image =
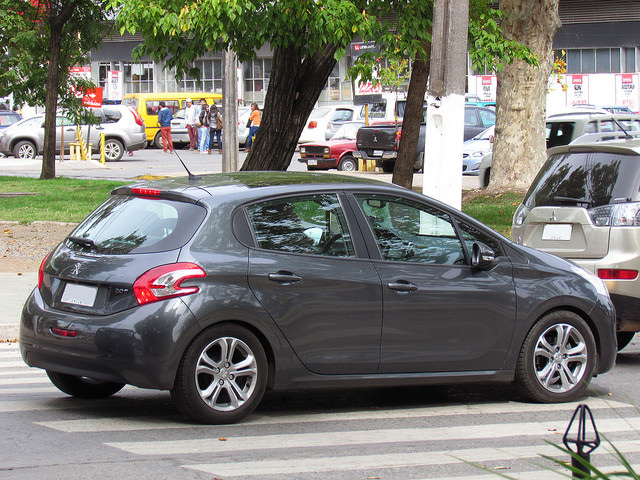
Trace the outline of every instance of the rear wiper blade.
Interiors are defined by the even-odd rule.
[[[86,247],[94,247],[96,243],[92,240],[88,238],[79,237],[75,236],[68,236],[67,239],[81,246]]]
[[[578,204],[586,204],[588,207],[591,203],[591,202],[585,199],[576,198],[572,197],[560,196],[556,196],[552,199],[561,203],[572,203],[577,205]]]

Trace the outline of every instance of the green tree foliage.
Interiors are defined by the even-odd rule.
[[[140,33],[144,40],[134,55],[148,55],[155,60],[164,60],[169,68],[175,68],[178,78],[187,72],[197,78],[198,72],[192,66],[195,60],[210,52],[219,52],[230,46],[242,61],[254,58],[257,50],[268,44],[273,52],[271,76],[263,110],[262,123],[252,150],[243,168],[253,170],[285,170],[289,165],[305,122],[314,106],[338,58],[342,56],[350,41],[355,37],[372,38],[379,23],[372,13],[383,0],[280,0],[273,2],[258,0],[198,0],[187,3],[175,0],[111,0],[111,5],[117,12],[121,32]]]
[[[99,44],[108,32],[105,4],[97,0],[0,0],[0,45],[4,51],[0,58],[0,96],[13,94],[14,104],[46,107],[45,148],[41,178],[55,178],[55,113],[58,105],[78,112],[79,102],[74,93],[74,89],[79,91],[91,85],[87,80],[69,75],[69,67],[86,64],[88,52]]]

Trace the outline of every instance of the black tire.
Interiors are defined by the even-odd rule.
[[[616,333],[617,341],[618,347],[617,345],[617,350],[620,351],[626,347],[632,340],[636,334],[636,332],[624,332],[620,331]]]
[[[124,147],[121,141],[114,139],[107,139],[105,142],[105,161],[117,161],[121,159],[124,153]]]
[[[177,407],[186,415],[199,422],[210,424],[226,424],[238,422],[252,412],[261,401],[266,387],[268,371],[267,359],[262,345],[255,335],[241,326],[230,324],[223,324],[210,327],[202,332],[187,349],[180,363],[171,395]],[[249,368],[236,369],[236,365],[249,360]]]
[[[592,332],[584,320],[576,314],[568,311],[555,311],[544,316],[532,327],[523,343],[516,366],[515,385],[520,395],[537,402],[546,403],[574,401],[583,396],[593,375],[597,361],[597,354],[595,340]],[[571,379],[566,373],[571,373]]]
[[[358,170],[358,162],[353,156],[349,155],[343,156],[338,165],[337,168],[340,171],[347,171],[349,172]]]
[[[97,399],[109,397],[121,390],[125,386],[123,384],[70,375],[54,372],[47,370],[46,372],[50,380],[58,389],[67,394],[75,397],[89,399]]]
[[[163,147],[163,143],[162,138],[160,131],[158,131],[155,136],[154,139],[153,144],[156,148],[161,149],[165,148]]]
[[[383,160],[382,165],[383,172],[388,173],[393,173],[395,165],[395,162],[385,161],[384,162]]]
[[[30,141],[23,140],[17,143],[12,151],[16,159],[17,158],[28,160],[34,159],[37,155],[37,150],[35,144]]]
[[[489,186],[490,180],[490,168],[488,168],[485,170],[484,177],[480,180],[482,180],[482,188],[485,188]]]

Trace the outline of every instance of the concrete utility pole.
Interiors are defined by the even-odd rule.
[[[237,93],[237,55],[229,48],[223,52],[223,124],[222,141],[223,145],[222,162],[222,172],[229,172],[238,171],[239,167],[238,162],[237,121],[238,116]]]
[[[434,6],[428,99],[423,189],[423,193],[459,209],[461,208],[462,175],[462,159],[464,128],[464,119],[465,85],[467,61],[468,16],[469,8],[468,0],[435,0]]]

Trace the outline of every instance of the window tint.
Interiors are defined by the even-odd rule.
[[[285,198],[257,204],[247,208],[248,213],[257,243],[259,248],[283,252],[344,257],[354,257],[354,251],[351,239],[340,203],[336,195],[331,194]]]
[[[356,195],[359,204],[367,219],[376,239],[383,259],[391,261],[401,261],[418,263],[450,265],[466,263],[461,243],[456,233],[448,214],[433,208],[418,205],[403,199],[372,195]]]
[[[206,213],[204,208],[192,204],[161,199],[150,199],[132,196],[112,196],[80,224],[71,235],[93,241],[92,251],[108,254],[119,254],[161,252],[182,247],[194,233],[204,218]],[[87,248],[67,240],[68,247],[80,250]]]
[[[549,122],[547,125],[547,148],[551,148],[557,146],[570,144],[573,133],[576,124],[572,122]]]
[[[477,123],[476,110],[472,108],[465,108],[465,113],[464,111],[465,116],[464,123],[465,126],[477,126]]]
[[[625,155],[601,152],[575,152],[552,155],[539,172],[523,202],[529,209],[538,206],[581,206],[585,208],[593,208],[617,202],[635,201],[639,198],[638,187],[640,183],[640,163],[637,155]]]

